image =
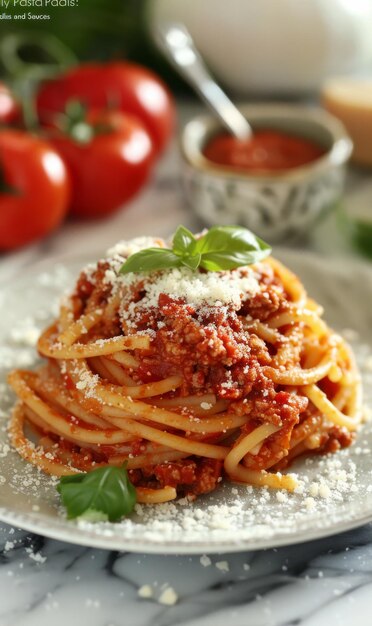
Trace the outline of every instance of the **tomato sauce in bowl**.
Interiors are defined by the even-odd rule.
[[[244,141],[240,140],[226,133],[219,134],[211,139],[203,150],[204,156],[210,161],[216,164],[255,174],[265,174],[279,172],[299,167],[315,161],[327,152],[324,148],[308,139],[272,130],[258,130],[250,139]]]

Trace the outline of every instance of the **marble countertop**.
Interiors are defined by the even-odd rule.
[[[202,565],[199,556],[184,557],[121,553],[89,549],[49,540],[17,530],[12,533],[10,528],[0,528],[0,626],[63,626],[67,624],[83,626],[222,626],[229,623],[239,626],[342,626],[347,625],[370,626],[372,619],[370,596],[372,589],[372,526],[367,526],[360,529],[323,540],[285,548],[229,555],[211,555],[211,565]],[[171,585],[178,597],[176,605],[168,606],[159,602],[163,589]],[[138,591],[145,585],[152,588],[153,596],[147,599],[139,596]],[[226,562],[229,571],[218,569],[216,563]]]
[[[372,626],[372,608],[369,595],[372,591],[372,525],[319,541],[277,549],[229,555],[179,557],[109,552],[70,545],[31,534],[0,523],[0,626],[61,626],[67,624],[85,626],[165,626],[180,624],[187,626],[222,626],[229,622],[235,626],[355,626]],[[174,145],[159,166],[155,176],[143,194],[124,210],[105,222],[93,223],[69,222],[53,237],[14,254],[0,256],[0,286],[16,277],[24,268],[37,263],[52,263],[72,255],[92,254],[93,258],[117,240],[141,234],[168,235],[180,222],[195,230],[200,226],[184,203],[179,182],[179,158]],[[334,217],[330,217],[317,229],[307,247],[325,255],[350,257],[354,254],[350,245],[339,231]],[[349,177],[345,202],[347,210],[362,212],[372,201],[372,174],[354,171]]]

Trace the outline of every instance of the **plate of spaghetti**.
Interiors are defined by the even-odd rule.
[[[247,258],[238,241],[235,263],[225,249],[212,252],[184,228],[183,251],[160,239],[143,237],[119,243],[97,262],[75,259],[34,271],[4,289],[0,301],[0,422],[0,519],[54,538],[93,546],[138,551],[190,553],[229,551],[287,544],[335,533],[372,519],[371,457],[372,434],[367,418],[372,375],[371,332],[365,303],[372,290],[370,269],[356,262],[342,269],[336,263],[304,253],[281,251],[274,258],[265,244]],[[68,519],[55,485],[81,479],[101,469],[124,468],[136,498],[133,511],[114,524],[104,517],[76,515],[73,522]]]

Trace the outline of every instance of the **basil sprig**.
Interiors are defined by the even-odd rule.
[[[68,520],[83,516],[88,519],[99,519],[114,522],[131,513],[136,502],[136,490],[130,481],[125,467],[116,467],[109,466],[99,468],[87,473],[82,473],[61,477],[57,489],[61,496],[62,502],[66,509]]]
[[[187,229],[183,226],[179,226],[173,238],[172,248],[147,248],[129,256],[120,269],[120,274],[126,274],[132,272],[147,272],[185,266],[194,271],[199,267],[209,271],[215,271],[230,270],[241,266],[248,265],[261,261],[271,253],[271,247],[247,229],[239,226],[219,226],[213,227],[198,239]]]

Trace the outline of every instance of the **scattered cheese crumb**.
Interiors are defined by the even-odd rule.
[[[153,589],[150,585],[146,584],[144,585],[142,585],[138,590],[138,596],[142,598],[152,598],[153,596]]]
[[[202,555],[202,557],[200,557],[200,562],[203,567],[207,567],[211,565],[212,562],[210,558],[206,555]]]
[[[314,498],[310,496],[311,497],[307,497],[304,501],[304,503],[307,509],[310,510],[314,508],[316,503],[315,502]]]
[[[229,572],[230,571],[229,564],[227,561],[220,561],[215,563],[215,567],[221,571],[225,572]]]
[[[331,491],[328,485],[322,484],[319,488],[319,494],[321,498],[327,499],[330,497],[331,493]]]
[[[178,600],[178,596],[175,591],[172,587],[167,587],[161,594],[159,598],[159,603],[165,605],[172,606],[176,604]]]
[[[276,494],[276,499],[281,503],[285,502],[288,498],[287,493],[286,493],[282,491],[277,491]]]
[[[35,553],[34,554],[30,548],[30,551],[26,550],[28,553],[29,558],[40,564],[44,563],[47,559],[47,557],[42,556],[40,552]]]

